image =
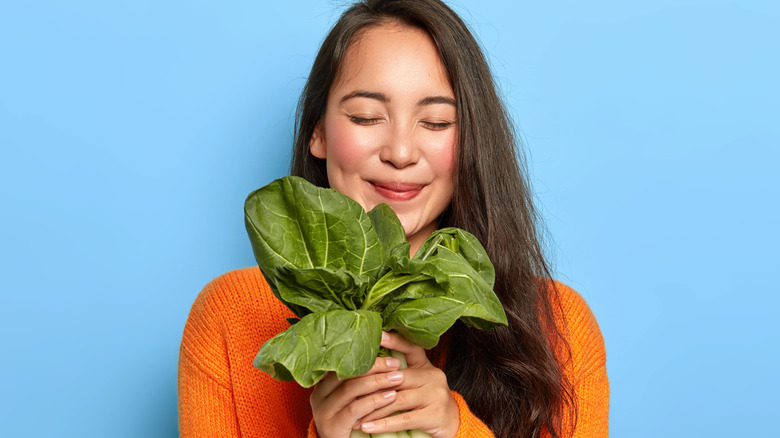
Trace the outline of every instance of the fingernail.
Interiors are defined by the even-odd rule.
[[[383,331],[382,330],[382,334],[381,341],[384,342],[389,340],[389,334],[387,332]]]
[[[397,371],[389,374],[388,377],[389,380],[395,382],[399,381],[403,379],[403,373],[399,371]]]
[[[375,424],[372,422],[367,422],[362,424],[362,429],[365,430],[371,430],[375,428]]]
[[[386,399],[390,399],[394,397],[395,397],[396,393],[395,391],[390,391],[383,394],[381,395]]]
[[[396,358],[390,357],[386,357],[385,359],[386,365],[387,367],[392,368],[397,368],[400,366],[400,362],[401,361]]]

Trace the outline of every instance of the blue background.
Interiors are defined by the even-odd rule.
[[[1,294],[0,427],[1,436],[166,437],[176,436],[176,364],[181,333],[192,302],[204,283],[225,271],[254,264],[242,220],[243,199],[252,190],[287,172],[295,103],[319,43],[342,3],[319,1],[272,2],[136,1],[76,1],[5,2],[0,8],[0,184]],[[775,1],[567,1],[531,2],[458,0],[453,6],[471,25],[488,52],[503,93],[525,141],[535,191],[552,237],[549,248],[559,277],[580,291],[595,312],[606,340],[611,388],[611,435],[617,437],[692,436],[729,437],[753,431],[770,436],[780,407],[778,306],[778,176],[780,126],[780,7]]]

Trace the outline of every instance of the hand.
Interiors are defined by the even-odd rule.
[[[444,373],[429,362],[424,349],[413,344],[396,334],[383,333],[381,346],[406,353],[408,368],[399,371],[400,362],[393,358],[378,358],[372,368],[366,374],[339,382],[334,373],[328,373],[316,387],[310,398],[314,419],[321,438],[347,438],[352,430],[360,428],[367,433],[377,433],[416,429],[424,431],[436,438],[452,438],[459,428],[459,410],[449,390]],[[400,411],[407,411],[396,415],[388,416]]]
[[[395,388],[403,382],[404,376],[402,372],[398,371],[401,362],[397,359],[390,357],[381,357],[376,359],[374,366],[364,375],[339,381],[335,373],[329,372],[316,386],[310,397],[313,415],[317,429],[320,438],[346,438],[350,436],[351,431],[359,425],[362,418],[378,409],[388,405],[394,401],[397,395]]]
[[[401,384],[395,387],[396,394],[392,402],[375,410],[362,419],[359,426],[364,432],[373,434],[377,433],[416,429],[426,432],[436,438],[453,438],[459,427],[459,410],[451,393],[444,373],[430,363],[423,348],[413,344],[397,334],[383,332],[381,346],[404,353],[407,359],[408,368],[402,371],[404,378]],[[400,411],[405,411],[396,415],[390,415]]]

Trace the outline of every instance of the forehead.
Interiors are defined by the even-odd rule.
[[[397,80],[428,79],[440,82],[451,89],[450,79],[433,40],[427,32],[419,28],[395,22],[391,22],[365,28],[355,34],[340,64],[333,88],[337,88],[350,81],[375,82],[385,80],[395,75]]]

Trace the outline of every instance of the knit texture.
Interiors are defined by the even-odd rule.
[[[293,382],[279,382],[251,365],[263,342],[290,327],[286,319],[294,316],[272,293],[257,266],[229,272],[215,279],[206,286],[195,301],[185,327],[180,351],[178,381],[179,393],[179,428],[181,437],[289,437],[316,436],[309,400],[311,389],[306,389]],[[571,361],[565,362],[564,369],[574,383],[579,405],[575,438],[607,437],[609,391],[606,372],[606,356],[600,330],[589,308],[578,294],[570,288],[559,285],[563,315],[572,352]],[[460,411],[460,426],[457,437],[493,437],[489,428],[469,410],[467,403],[459,394],[452,392]]]

